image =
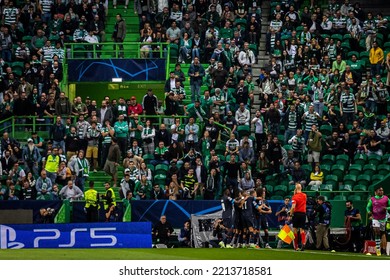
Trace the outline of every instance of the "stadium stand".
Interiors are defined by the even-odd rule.
[[[366,200],[372,193],[372,185],[382,182],[389,172],[390,98],[390,65],[389,18],[379,13],[373,14],[354,5],[342,7],[320,1],[317,7],[308,7],[308,0],[297,6],[290,5],[291,1],[196,1],[192,4],[184,4],[180,1],[169,1],[169,7],[141,6],[147,2],[135,0],[128,6],[105,7],[102,1],[65,2],[2,2],[0,103],[1,161],[2,188],[0,200],[61,199],[61,189],[69,178],[83,189],[86,179],[94,182],[98,193],[105,193],[103,183],[109,181],[113,186],[117,200],[151,199],[220,200],[224,188],[230,188],[232,197],[247,186],[266,187],[268,199],[278,200],[291,195],[295,162],[300,162],[305,181],[309,183],[314,165],[320,165],[323,175],[319,189],[305,188],[309,195],[324,195],[330,200]],[[137,100],[124,95],[123,101],[105,97],[105,107],[95,106],[102,101],[92,94],[88,100],[67,97],[66,59],[81,58],[147,58],[166,57],[169,61],[163,101],[151,93],[138,100],[143,107],[139,113],[136,109]],[[105,167],[107,157],[112,160],[110,145],[112,136],[117,137],[121,153],[116,182]],[[42,191],[36,186],[42,170],[46,170],[49,179],[59,187]],[[123,43],[117,38],[122,23],[125,27],[123,47],[113,50],[112,37],[116,40],[114,47]],[[86,163],[77,155],[79,150],[85,151]],[[53,166],[47,164],[57,157],[61,159]],[[50,154],[56,148],[60,148],[58,156]],[[251,176],[248,183],[244,178],[248,172]],[[160,193],[152,188],[160,185]]]

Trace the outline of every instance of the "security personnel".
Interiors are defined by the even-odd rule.
[[[98,193],[94,188],[94,181],[90,181],[89,184],[89,190],[86,191],[84,195],[85,195],[85,203],[86,201],[85,208],[87,216],[87,222],[98,222],[98,209],[100,208],[99,201],[99,197]]]
[[[58,168],[60,163],[60,158],[58,154],[58,148],[53,146],[52,153],[47,155],[45,162],[44,169],[45,169],[47,173],[47,177],[54,183],[56,179],[57,175]]]
[[[105,182],[104,187],[105,185],[106,192],[103,196],[102,194],[101,197],[104,201],[104,208],[106,212],[105,217],[106,215],[106,222],[110,221],[110,218],[112,215],[117,216],[116,209],[116,201],[115,194],[109,182]]]

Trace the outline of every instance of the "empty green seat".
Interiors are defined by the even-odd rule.
[[[367,156],[364,154],[359,154],[355,155],[354,159],[354,163],[357,164],[363,165],[365,164],[367,160]]]
[[[335,156],[333,155],[324,155],[321,162],[323,164],[329,165],[333,165],[335,162]]]
[[[349,168],[349,174],[357,176],[361,174],[363,169],[363,166],[359,164],[351,164]]]
[[[278,185],[274,187],[273,191],[273,195],[279,195],[283,197],[287,194],[287,186],[283,185]]]
[[[365,165],[364,165],[363,169],[363,173],[367,175],[372,176],[376,173],[376,166],[372,164],[367,164]]]
[[[382,175],[386,175],[390,173],[390,165],[388,164],[380,164],[379,166],[378,164],[377,170],[378,174]]]
[[[385,176],[380,174],[376,174],[372,176],[371,181],[372,179],[372,184],[375,184],[383,180]]]
[[[380,163],[382,159],[382,157],[378,155],[374,154],[373,154],[369,156],[368,155],[368,160],[369,164],[377,165],[380,164]]]
[[[336,156],[336,164],[343,165],[345,167],[349,165],[350,159],[348,155],[343,154]]]
[[[345,174],[343,181],[344,185],[355,185],[357,180],[357,176],[352,174],[347,174],[346,176]]]
[[[359,185],[363,185],[367,186],[369,185],[371,180],[369,175],[365,174],[362,174],[357,177],[357,182]]]
[[[338,178],[338,182],[341,182],[344,176],[345,170],[345,166],[343,165],[336,164],[332,166],[331,173],[332,175],[336,175]]]

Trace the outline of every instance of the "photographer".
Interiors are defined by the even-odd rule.
[[[223,224],[223,220],[221,219],[216,219],[214,222],[213,227],[213,231],[211,236],[210,237],[209,244],[214,248],[225,248],[224,238],[225,236],[225,232],[227,229]]]
[[[41,208],[39,214],[39,216],[36,223],[41,224],[49,224],[54,223],[55,211],[55,209],[49,208]]]

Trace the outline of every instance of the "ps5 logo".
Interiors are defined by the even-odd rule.
[[[4,225],[0,225],[0,249],[19,249],[24,247],[25,246],[23,243],[19,242],[15,242],[16,238],[16,231],[12,228]]]
[[[33,239],[26,240],[26,244],[20,242],[16,242],[17,234],[14,228],[0,224],[0,249],[18,249],[26,247],[33,248],[53,248],[92,247],[114,247],[117,243],[117,238],[115,235],[99,234],[99,232],[116,231],[116,227],[98,228],[75,228],[67,232],[62,232],[58,229],[54,228],[33,229]],[[78,233],[83,233],[81,232],[87,233],[92,241],[88,244],[86,244],[86,237],[85,235],[81,237]],[[28,246],[27,243],[32,245]]]

